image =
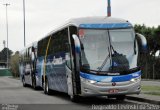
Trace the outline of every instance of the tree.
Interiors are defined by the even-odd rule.
[[[7,60],[7,50],[8,52],[8,57],[10,60],[10,57],[12,54],[13,53],[12,50],[8,49],[9,48],[4,48],[0,53],[0,61],[2,62],[6,62]]]
[[[16,52],[15,53],[15,54],[11,56],[10,64],[10,68],[13,76],[16,77],[20,76],[19,75],[19,51],[18,51]]]
[[[155,57],[155,53],[159,50],[160,50],[160,26],[156,27],[158,28],[152,27],[147,27],[143,24],[144,25],[137,25],[137,24],[133,27],[135,28],[135,32],[143,34],[146,38],[147,39],[148,53],[146,54],[146,58],[141,58],[140,63],[139,62],[140,66],[146,67],[142,69],[142,70],[144,74],[142,74],[143,78],[160,78],[160,68],[156,65],[160,65],[160,59]]]

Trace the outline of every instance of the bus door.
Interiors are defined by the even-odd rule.
[[[67,76],[68,90],[68,94],[71,95],[76,95],[81,93],[80,85],[80,81],[79,68],[80,68],[79,63],[79,53],[76,52],[75,40],[74,39],[72,36],[72,35],[77,33],[77,28],[73,26],[71,26],[68,28],[69,34],[69,42],[70,46],[69,44],[70,48],[69,46],[70,50],[70,54],[69,52],[67,56],[66,54],[66,59],[69,59],[66,64],[67,66],[66,65],[67,70],[66,68],[67,72]]]

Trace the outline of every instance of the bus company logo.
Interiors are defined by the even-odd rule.
[[[113,81],[112,86],[116,86],[116,83],[114,82]]]
[[[10,104],[2,104],[1,106],[2,108],[0,109],[5,110],[18,110],[19,105],[18,107],[18,105]]]

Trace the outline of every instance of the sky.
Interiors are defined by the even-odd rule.
[[[53,30],[57,27],[63,24],[70,19],[73,18],[92,16],[106,16],[107,14],[107,0],[25,0],[26,24],[26,45],[28,45],[37,40],[43,37],[48,33]],[[160,23],[160,0],[111,0],[112,12],[112,17],[121,18],[128,20],[134,25],[135,24],[144,24],[151,27],[153,26],[157,27]],[[7,39],[6,30],[6,8],[3,4],[7,3],[11,4],[8,7],[8,46],[13,52],[21,50],[24,46],[23,23],[23,0],[0,0],[0,51],[4,48],[3,41]]]

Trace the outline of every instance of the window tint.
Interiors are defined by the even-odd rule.
[[[49,41],[49,37],[47,37],[38,42],[38,55],[39,57],[44,56],[45,56],[48,42]]]
[[[68,42],[68,33],[67,28],[63,30],[51,35],[51,39],[48,51],[48,55],[57,54],[55,53],[63,52],[67,52],[68,50],[67,44]]]

